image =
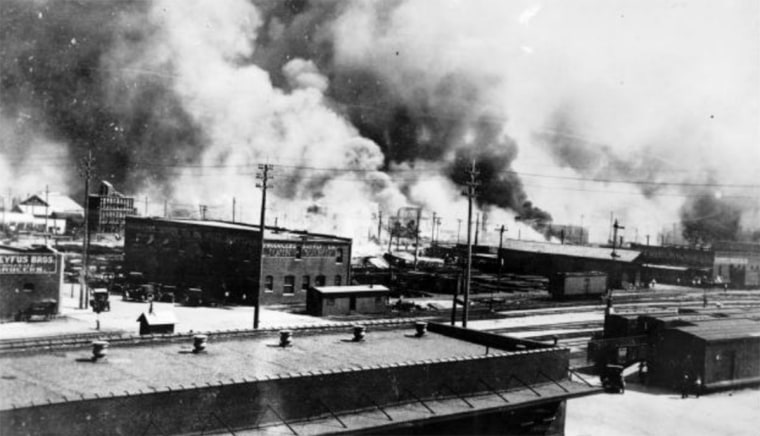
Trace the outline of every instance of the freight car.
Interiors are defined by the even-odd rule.
[[[607,276],[604,272],[590,271],[585,272],[563,272],[557,273],[550,277],[549,286],[549,291],[554,299],[593,298],[597,298],[607,292]]]

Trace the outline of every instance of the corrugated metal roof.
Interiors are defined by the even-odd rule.
[[[556,255],[606,260],[613,260],[611,248],[603,247],[559,244],[557,243],[511,240],[505,240],[503,246],[504,250],[509,250]],[[640,256],[641,252],[635,250],[615,248],[615,252],[619,257],[614,258],[614,260],[625,262],[633,262]]]

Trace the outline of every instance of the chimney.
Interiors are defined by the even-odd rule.
[[[200,334],[193,336],[193,353],[198,353],[205,352],[206,349],[208,336]]]

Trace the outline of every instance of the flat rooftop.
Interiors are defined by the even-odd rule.
[[[409,326],[389,328],[368,326],[366,340],[362,342],[352,342],[352,330],[350,326],[335,330],[293,330],[293,346],[283,348],[279,346],[279,333],[275,331],[244,337],[210,337],[207,352],[196,354],[192,353],[191,338],[184,342],[158,342],[133,345],[115,345],[108,349],[108,357],[96,363],[90,361],[91,351],[90,347],[4,355],[0,356],[0,411],[17,406],[75,399],[83,395],[87,396],[147,392],[153,389],[177,388],[225,382],[282,375],[382,365],[409,363],[456,357],[481,356],[488,352],[487,347],[429,331],[423,338],[414,337],[414,330]]]
[[[260,227],[256,225],[215,220],[174,219],[170,219],[157,217],[127,217],[131,221],[156,222],[156,223],[175,224],[191,226],[258,233]],[[304,230],[292,230],[283,228],[267,226],[265,229],[265,241],[300,241],[302,240],[316,242],[350,242],[352,239],[333,235],[310,233]]]

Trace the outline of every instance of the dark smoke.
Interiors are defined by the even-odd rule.
[[[446,171],[454,182],[463,183],[466,178],[466,161],[476,158],[480,184],[478,202],[481,207],[494,206],[512,209],[532,224],[551,222],[551,215],[532,205],[518,176],[509,170],[517,154],[517,144],[501,132],[505,114],[478,111],[484,98],[485,87],[473,77],[463,73],[451,73],[438,82],[432,91],[411,88],[404,90],[394,89],[384,78],[370,67],[337,65],[334,61],[329,24],[342,10],[346,3],[333,1],[316,2],[289,1],[285,2],[263,2],[259,5],[265,12],[265,24],[254,55],[256,63],[265,67],[278,85],[287,86],[281,72],[283,66],[296,56],[314,60],[320,71],[329,78],[330,84],[327,94],[359,130],[361,134],[379,144],[384,153],[386,169],[394,164],[413,163],[418,160],[441,162],[454,152],[456,158]],[[387,15],[402,2],[384,2],[380,15]]]
[[[170,177],[163,168],[149,165],[150,163],[192,159],[193,151],[202,148],[202,137],[168,87],[169,78],[155,74],[142,74],[127,82],[119,65],[109,61],[109,57],[116,47],[131,47],[136,55],[149,42],[154,29],[148,25],[147,12],[151,2],[122,0],[103,2],[96,1],[76,2],[72,1],[36,2],[21,0],[0,1],[0,92],[2,96],[2,116],[16,120],[21,114],[32,113],[36,116],[27,122],[33,124],[35,130],[68,145],[71,159],[70,168],[91,149],[95,158],[96,177],[109,179],[127,193],[137,188],[147,180],[163,181]]]
[[[37,131],[68,145],[73,166],[90,149],[96,158],[96,177],[109,179],[124,192],[136,192],[149,180],[158,185],[173,178],[172,170],[161,163],[193,164],[208,141],[200,127],[194,123],[172,90],[172,65],[167,63],[162,71],[135,71],[159,32],[148,15],[153,2],[143,0],[30,2],[25,0],[0,1],[0,87],[3,117],[14,120],[22,113],[40,114],[31,121]],[[552,217],[529,202],[519,178],[510,169],[518,151],[515,142],[501,133],[504,113],[485,113],[483,109],[489,79],[464,72],[450,72],[431,89],[396,89],[370,66],[339,66],[334,59],[331,26],[351,2],[292,0],[287,1],[256,1],[263,19],[252,58],[237,60],[242,64],[254,63],[269,72],[274,85],[286,90],[290,87],[282,67],[297,57],[313,61],[330,82],[326,93],[337,110],[345,114],[362,135],[379,144],[385,156],[385,170],[399,163],[413,164],[420,160],[438,162],[451,161],[451,156],[459,157],[446,171],[456,183],[462,181],[463,173],[458,162],[472,156],[477,160],[480,186],[478,201],[483,208],[489,205],[512,209],[529,221],[549,222]],[[377,7],[382,22],[402,2],[388,1]]]
[[[733,202],[716,197],[715,192],[703,191],[688,200],[682,207],[680,213],[683,229],[683,237],[692,244],[699,245],[710,244],[720,240],[732,241],[736,240],[740,229],[740,222],[743,208]]]
[[[625,157],[617,155],[610,145],[597,143],[585,138],[583,130],[574,119],[568,108],[563,108],[554,113],[548,122],[545,130],[537,133],[535,137],[547,148],[558,164],[571,168],[581,175],[590,178],[604,180],[630,180],[652,182],[656,182],[668,168],[661,160],[652,159],[654,147],[635,147],[636,153]],[[654,183],[642,183],[637,186],[645,197],[650,198],[655,195],[661,190],[662,186]]]

